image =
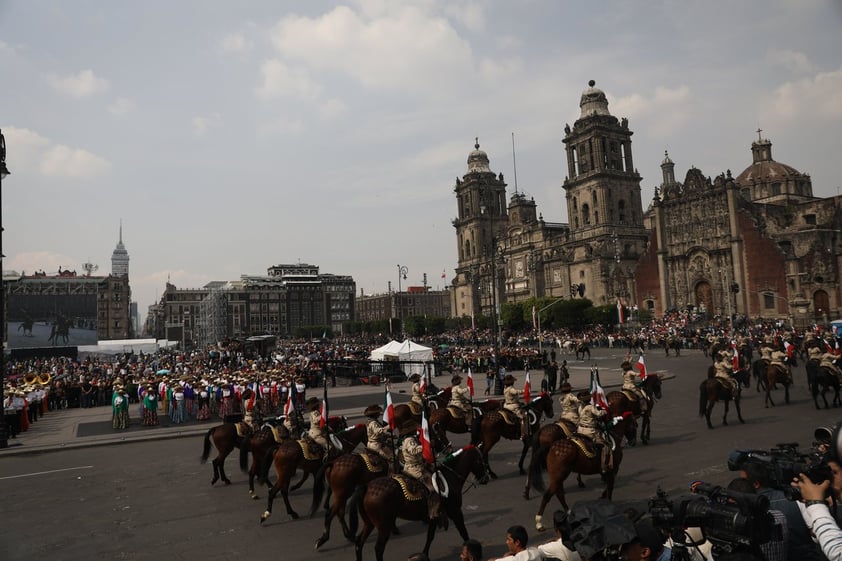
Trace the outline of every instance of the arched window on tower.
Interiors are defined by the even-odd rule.
[[[581,211],[582,223],[584,225],[590,225],[590,206],[586,203],[582,205]]]
[[[625,201],[621,199],[618,203],[618,220],[620,224],[625,224],[626,219],[625,206]]]

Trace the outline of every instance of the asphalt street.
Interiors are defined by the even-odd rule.
[[[320,513],[307,519],[312,487],[311,481],[290,496],[294,508],[304,517],[297,521],[287,516],[279,496],[272,517],[262,526],[257,522],[266,505],[264,489],[257,501],[248,498],[246,479],[231,456],[226,466],[233,485],[211,487],[212,467],[200,463],[201,437],[181,438],[0,458],[0,560],[164,559],[345,560],[354,559],[354,550],[335,523],[331,539],[318,553],[312,548],[324,525]],[[808,393],[803,364],[796,369],[791,403],[784,406],[782,389],[774,394],[778,407],[764,408],[763,397],[752,388],[743,392],[742,408],[746,424],[738,423],[732,407],[728,426],[722,426],[722,404],[714,408],[714,430],[708,430],[699,414],[699,385],[710,362],[697,351],[688,351],[681,357],[665,357],[658,349],[646,354],[647,369],[671,374],[663,387],[663,398],[654,408],[651,445],[625,450],[614,499],[642,506],[659,486],[674,493],[683,492],[694,479],[723,485],[736,475],[726,469],[727,453],[736,448],[769,448],[780,442],[796,442],[809,447],[814,428],[840,420],[840,410],[816,410]],[[539,505],[536,491],[528,501],[522,498],[524,479],[516,470],[520,442],[503,441],[493,449],[490,460],[500,477],[487,485],[465,490],[463,510],[470,535],[484,543],[487,557],[503,554],[506,527],[523,523],[535,544],[552,538],[534,531],[534,516]],[[599,364],[603,385],[619,383],[623,350],[595,350],[592,361],[571,362],[574,379],[584,380],[592,364]],[[421,523],[399,521],[400,535],[391,538],[386,548],[386,559],[400,561],[423,547],[425,528]],[[457,560],[461,541],[452,524],[448,531],[438,533],[430,551],[433,561]],[[603,488],[598,476],[585,477],[586,489],[578,489],[571,477],[566,487],[569,503],[598,497]],[[363,559],[374,559],[374,535],[366,545]],[[547,522],[560,504],[553,498],[544,516]],[[467,443],[464,435],[455,435],[455,443]],[[371,401],[370,396],[361,396],[361,408]]]

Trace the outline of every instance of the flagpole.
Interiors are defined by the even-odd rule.
[[[388,425],[390,429],[390,436],[393,454],[394,473],[398,473],[399,471],[398,453],[395,440],[395,436],[393,428],[394,423],[393,412],[390,412],[389,421]],[[391,381],[388,377],[387,380],[384,384],[384,404],[387,408],[391,403],[390,395],[390,389]]]

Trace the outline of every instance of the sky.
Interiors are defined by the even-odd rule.
[[[466,173],[466,160],[477,136],[494,172],[504,173],[509,197],[517,190],[533,198],[546,222],[568,222],[562,183],[567,173],[562,130],[578,118],[580,95],[591,79],[606,93],[612,115],[629,118],[634,162],[641,175],[644,206],[661,180],[660,164],[667,149],[681,180],[692,165],[711,177],[730,169],[735,176],[752,162],[750,148],[759,127],[772,142],[774,159],[811,174],[815,196],[840,193],[839,156],[842,133],[842,3],[835,0],[652,1],[470,0],[247,1],[0,0],[0,127],[6,140],[9,175],[2,183],[4,271],[56,273],[59,267],[82,273],[86,261],[98,265],[98,274],[109,274],[120,227],[130,258],[130,285],[142,317],[163,292],[168,279],[179,288],[198,288],[213,280],[237,280],[242,275],[264,275],[271,265],[300,262],[319,266],[321,272],[353,276],[359,293],[376,294],[398,286],[398,265],[409,269],[401,287],[422,285],[424,273],[434,290],[451,283],[457,263],[454,181]]]

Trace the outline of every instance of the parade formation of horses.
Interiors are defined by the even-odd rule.
[[[832,389],[834,393],[832,401],[833,408],[842,405],[842,400],[840,397],[840,382],[835,373],[820,365],[820,361],[815,359],[807,360],[806,367],[808,382],[816,409],[820,409],[818,398],[820,394],[823,400],[826,410],[829,406],[826,396],[827,391]]]
[[[577,344],[575,348],[575,356],[578,361],[581,354],[581,360],[585,360],[585,354],[587,354],[589,360],[591,359],[591,355],[588,343],[583,341]]]
[[[298,469],[302,469],[306,474],[315,473],[320,469],[323,463],[321,447],[308,438],[301,440],[290,440],[280,445],[274,453],[273,460],[277,478],[268,495],[267,510],[261,515],[260,522],[262,523],[271,516],[273,503],[276,495],[280,491],[286,507],[287,514],[294,519],[298,519],[298,514],[293,510],[289,501],[290,482]],[[361,423],[330,435],[331,446],[329,452],[329,459],[352,451],[357,445],[366,440],[367,434],[366,425]]]
[[[539,532],[544,530],[542,519],[545,508],[553,496],[557,497],[565,511],[570,510],[565,498],[564,482],[571,473],[587,475],[601,474],[601,454],[590,439],[581,435],[575,435],[569,438],[556,441],[547,452],[546,467],[549,484],[545,487],[541,473],[542,465],[538,461],[531,466],[530,481],[535,490],[543,493],[536,517],[536,528]],[[634,422],[615,424],[610,430],[609,434],[614,443],[613,452],[613,466],[603,477],[606,487],[602,494],[602,498],[611,500],[617,474],[623,457],[622,442],[624,436],[630,441],[634,440],[637,428]]]
[[[438,408],[431,412],[429,422],[433,447],[438,451],[446,450],[452,446],[445,433],[449,432],[459,434],[472,433],[476,424],[480,423],[485,414],[502,409],[502,404],[499,400],[489,399],[472,402],[472,418],[468,419],[462,410],[452,406]]]
[[[228,455],[236,448],[240,447],[245,436],[249,434],[251,429],[243,423],[239,423],[239,429],[237,423],[225,423],[211,428],[206,432],[204,439],[203,452],[201,458],[202,463],[206,462],[210,454],[211,442],[217,451],[217,455],[212,462],[214,473],[211,485],[214,485],[220,478],[227,485],[231,484],[224,470],[224,462]]]
[[[496,475],[488,463],[488,456],[491,450],[501,437],[511,440],[521,440],[521,421],[519,417],[505,408],[486,414],[472,433],[472,442],[480,447],[489,475],[496,479]],[[524,413],[528,421],[528,434],[532,435],[538,432],[542,416],[549,418],[554,416],[552,398],[547,393],[543,392],[529,402],[524,408]],[[525,438],[519,462],[519,472],[524,475],[523,463],[529,447],[530,440]]]
[[[646,410],[642,412],[640,401],[636,396],[625,391],[611,391],[606,396],[612,417],[621,416],[624,412],[629,411],[637,418],[641,419],[640,439],[643,444],[648,444],[650,437],[652,411],[656,400],[662,399],[662,379],[656,374],[649,374],[643,382],[642,388],[648,397]]]
[[[317,539],[315,546],[316,551],[329,540],[332,520],[338,516],[344,536],[351,542],[355,542],[355,534],[350,530],[345,518],[346,505],[351,495],[358,496],[365,492],[365,486],[376,478],[388,475],[390,467],[385,459],[378,454],[367,449],[357,453],[344,454],[325,464],[322,471],[315,475],[311,513],[315,512],[325,495],[326,489],[324,528],[322,535]]]
[[[425,490],[423,484],[411,478],[400,475],[376,478],[368,484],[364,494],[359,501],[351,501],[350,531],[355,533],[357,525],[357,512],[363,521],[363,526],[355,544],[356,560],[362,561],[362,551],[366,541],[376,527],[378,535],[375,547],[375,561],[383,561],[386,545],[395,528],[396,519],[401,518],[406,520],[427,521],[427,532],[423,552],[428,555],[437,527],[436,521],[430,520]],[[455,452],[439,464],[437,473],[442,511],[455,525],[462,540],[466,542],[469,538],[462,511],[462,489],[470,474],[480,483],[486,483],[487,477],[485,461],[476,446],[470,445]]]
[[[744,423],[741,413],[740,404],[741,386],[748,382],[748,378],[745,372],[741,372],[735,373],[734,378],[737,379],[736,389],[733,393],[731,387],[726,385],[714,376],[715,370],[712,364],[708,370],[708,377],[700,384],[700,404],[699,415],[705,417],[709,429],[713,428],[710,417],[714,406],[717,401],[722,401],[724,405],[723,425],[727,425],[727,418],[729,407],[729,402],[733,401],[740,422]]]

